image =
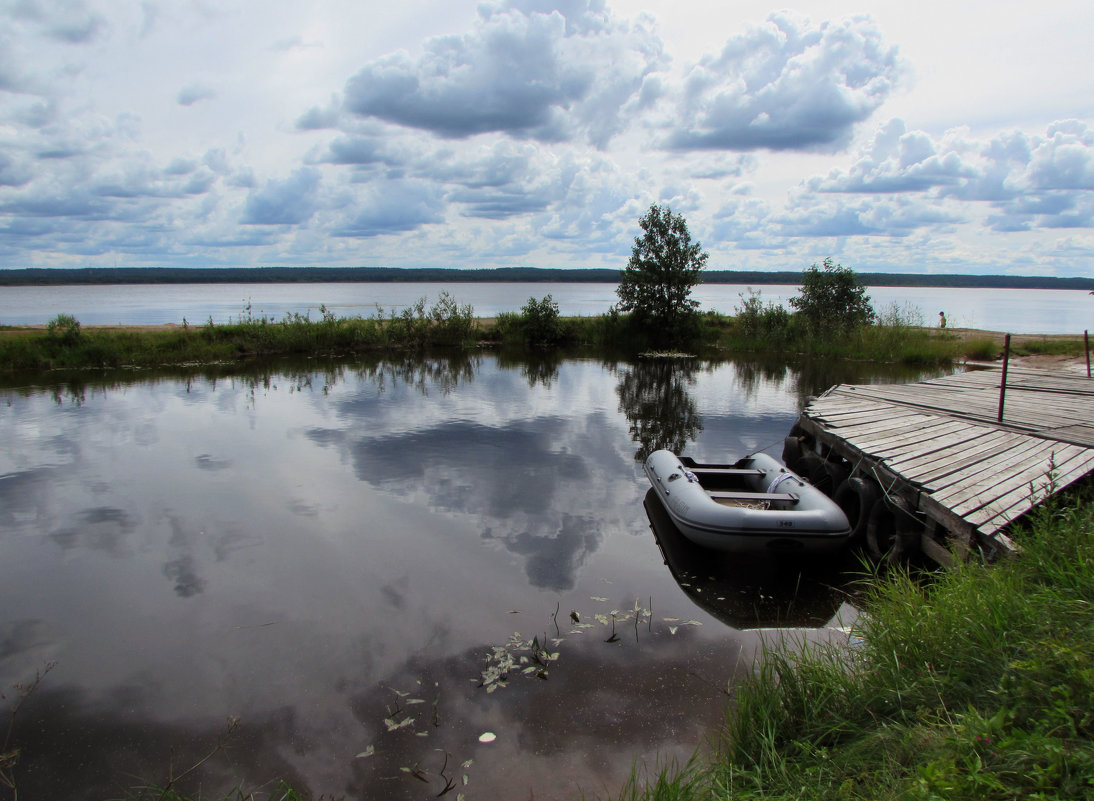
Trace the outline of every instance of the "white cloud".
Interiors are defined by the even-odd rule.
[[[567,140],[582,134],[596,146],[604,146],[622,127],[620,112],[642,88],[645,75],[663,67],[659,41],[642,27],[619,23],[576,2],[577,13],[564,16],[557,11],[527,3],[521,7],[481,4],[479,17],[471,33],[433,38],[425,42],[423,55],[415,58],[404,52],[392,53],[367,64],[346,83],[344,108],[352,114],[425,130],[442,137],[459,138],[494,132],[549,142]],[[302,122],[314,126],[314,114]]]
[[[369,8],[339,0],[303,4],[272,0],[259,11],[249,3],[113,5],[85,0],[20,0],[0,5],[0,265],[133,263],[138,264],[346,264],[619,267],[626,261],[639,219],[652,202],[670,203],[711,253],[710,267],[793,270],[831,253],[862,270],[884,265],[975,272],[1024,268],[1089,275],[1094,252],[1088,233],[1094,226],[1094,78],[1077,69],[1094,44],[1094,6],[1063,0],[1052,13],[1008,23],[1012,0],[990,19],[942,3],[877,5],[867,16],[846,16],[847,0],[805,0],[800,17],[750,0],[718,8],[692,0],[495,0],[450,4],[426,0]]]
[[[783,12],[771,15],[765,24],[730,38],[719,55],[705,57],[687,73],[677,110],[677,122],[665,141],[668,147],[679,149],[775,150],[838,149],[849,142],[854,125],[867,119],[888,97],[901,72],[896,48],[886,43],[870,17],[855,17],[816,25]]]

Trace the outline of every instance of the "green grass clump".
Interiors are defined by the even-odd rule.
[[[1000,358],[1002,351],[1002,347],[999,343],[992,339],[986,338],[973,338],[964,342],[962,349],[967,360],[976,361],[992,361]]]
[[[655,778],[637,798],[724,799],[963,799],[1088,798],[1094,795],[1094,501],[1089,497],[1069,508],[1042,512],[1036,525],[1020,536],[1021,556],[992,566],[969,563],[925,579],[904,573],[868,579],[864,612],[852,645],[809,645],[798,651],[767,650],[753,679],[740,688],[728,717],[722,754],[704,770]]]
[[[1065,338],[1045,338],[1038,340],[1026,340],[1018,347],[1014,348],[1014,352],[1023,355],[1030,354],[1071,356],[1084,354],[1085,350],[1085,345],[1083,340],[1075,338],[1071,339]]]

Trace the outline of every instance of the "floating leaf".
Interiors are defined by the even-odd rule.
[[[473,759],[469,759],[462,763],[461,762],[461,767],[465,769],[468,769],[473,763]]]
[[[488,731],[481,734],[478,739],[480,743],[490,743],[496,740],[496,734]]]
[[[669,626],[669,632],[671,635],[675,635],[677,633],[678,627],[676,626]]]
[[[416,718],[410,717],[405,718],[401,721],[397,722],[392,718],[389,717],[384,719],[385,726],[387,727],[387,731],[392,732],[405,728],[413,724]]]
[[[609,600],[605,597],[595,596],[591,596],[591,600],[598,602],[606,603]]]
[[[369,745],[365,750],[355,755],[355,758],[365,758],[373,756],[375,753],[375,749],[373,745]]]
[[[572,622],[576,623],[580,623],[580,617],[579,613],[575,610],[571,610],[569,614]]]
[[[406,701],[407,705],[412,705],[425,703],[424,699],[413,698]]]

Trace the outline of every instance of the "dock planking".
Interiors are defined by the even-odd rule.
[[[1094,381],[1077,373],[1036,370],[1013,366],[1008,370],[1002,420],[998,420],[1001,369],[979,369],[904,385],[838,385],[806,404],[798,424],[822,455],[833,454],[846,460],[859,474],[872,477],[888,495],[901,495],[923,524],[924,539],[948,535],[967,547],[977,540],[992,547],[1010,545],[1001,530],[1049,496],[1094,471]]]

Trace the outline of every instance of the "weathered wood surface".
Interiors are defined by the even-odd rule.
[[[1094,381],[1084,375],[1013,368],[1008,371],[1003,420],[997,421],[1001,370],[978,370],[907,385],[838,385],[808,404],[801,419],[808,430],[854,465],[871,472],[887,490],[899,492],[915,501],[918,509],[950,529],[991,535],[1047,497],[1094,470]]]

